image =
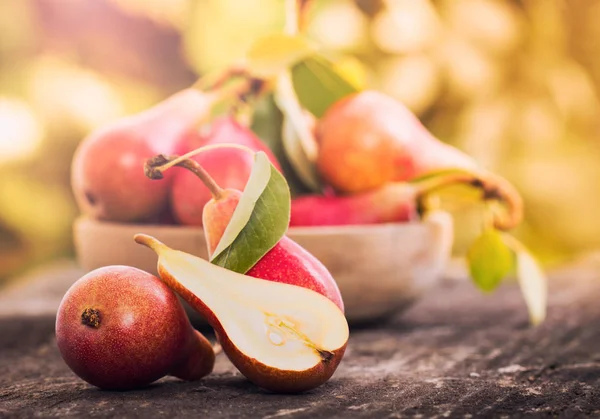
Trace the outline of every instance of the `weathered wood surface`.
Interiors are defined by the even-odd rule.
[[[419,302],[408,311],[387,323],[352,331],[347,355],[333,378],[322,387],[301,395],[275,395],[264,392],[248,382],[220,354],[215,372],[201,382],[185,383],[168,377],[146,389],[122,393],[99,391],[76,378],[63,363],[55,345],[53,330],[54,320],[51,315],[19,316],[6,314],[0,318],[0,417],[156,417],[280,418],[419,417],[571,417],[600,416],[600,277],[597,262],[581,264],[552,274],[549,318],[543,326],[530,329],[518,289],[509,285],[493,295],[483,297],[468,283],[449,285]]]

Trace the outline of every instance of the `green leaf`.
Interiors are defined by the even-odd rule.
[[[282,140],[283,120],[283,115],[275,102],[273,92],[262,96],[255,102],[254,111],[251,125],[251,129],[263,140],[275,155],[280,164],[292,197],[299,195],[306,194],[311,192],[299,178],[295,170],[292,166],[283,148]]]
[[[326,110],[335,102],[349,94],[357,92],[356,87],[335,70],[333,64],[321,56],[316,55],[307,58],[295,65],[292,69],[292,78],[295,91],[302,106],[318,118],[322,117]]]
[[[257,77],[264,78],[272,78],[287,70],[300,61],[314,54],[315,50],[311,47],[305,39],[299,36],[295,36],[280,34],[274,34],[259,39],[253,45],[247,53],[248,67],[251,74]]]
[[[368,85],[367,76],[368,70],[364,63],[355,57],[350,55],[337,56],[337,53],[335,59],[331,60],[335,71],[358,90],[362,90],[366,89]]]
[[[321,192],[322,188],[320,178],[314,160],[309,158],[300,140],[301,134],[297,129],[290,117],[284,117],[282,129],[282,142],[284,150],[289,161],[298,177],[304,185],[312,192]]]
[[[467,254],[467,259],[471,276],[478,287],[484,291],[488,292],[492,291],[499,285],[503,278],[513,270],[514,266],[514,257],[512,252],[508,246],[504,242],[500,233],[494,229],[490,229],[485,230],[473,243]]]
[[[533,256],[524,245],[508,234],[504,234],[505,242],[512,248],[515,253],[516,259],[516,272],[521,291],[528,309],[530,320],[533,325],[538,325],[546,318],[547,294],[547,281],[546,276],[541,268]]]
[[[312,191],[316,192],[321,191],[321,184],[316,167],[317,146],[308,118],[313,116],[307,115],[300,105],[294,91],[289,73],[279,75],[274,96],[277,104],[284,116],[282,127],[282,145],[287,158],[302,183]]]
[[[215,264],[240,273],[245,273],[255,265],[283,236],[287,230],[290,216],[290,193],[286,180],[277,169],[273,166],[264,152],[260,151],[256,153],[254,165],[249,179],[232,217],[210,261]]]

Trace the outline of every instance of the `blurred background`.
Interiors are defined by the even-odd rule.
[[[309,36],[336,54],[338,65],[356,84],[380,89],[405,102],[439,138],[468,152],[489,168],[511,180],[522,193],[526,203],[526,220],[516,233],[549,267],[600,247],[600,196],[597,192],[600,176],[600,0],[314,0],[308,27]],[[69,172],[72,154],[78,143],[91,130],[122,115],[134,113],[193,83],[199,75],[238,59],[257,36],[282,30],[284,20],[282,0],[0,0],[0,283],[19,272],[54,259],[73,256],[72,223],[78,212],[70,190]]]

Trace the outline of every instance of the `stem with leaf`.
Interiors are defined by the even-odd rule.
[[[547,293],[547,281],[544,273],[535,259],[523,244],[509,234],[498,231],[512,228],[520,222],[523,214],[523,204],[520,196],[511,184],[499,176],[487,173],[479,174],[461,170],[447,170],[430,174],[412,181],[412,185],[417,189],[416,195],[420,214],[427,212],[431,194],[444,188],[458,184],[466,184],[480,189],[487,206],[484,215],[485,219],[481,235],[472,243],[466,256],[470,274],[475,284],[485,292],[493,291],[502,281],[507,276],[515,272],[529,313],[531,324],[536,325],[541,323],[546,315]],[[499,204],[503,207],[502,211],[495,211],[491,204]]]
[[[501,177],[489,173],[483,174],[474,173],[469,171],[456,169],[452,169],[431,173],[424,177],[415,179],[410,182],[420,191],[420,196],[424,196],[453,185],[462,184],[469,185],[481,190],[483,199],[488,202],[496,202],[500,204],[504,207],[503,211],[492,211],[493,226],[501,230],[508,230],[518,225],[522,219],[523,213],[523,204],[520,195],[510,183]]]
[[[208,91],[218,89],[227,83],[237,78],[243,78],[247,79],[251,77],[243,64],[236,64],[227,68],[218,70],[207,74],[198,79],[191,87],[203,91]]]

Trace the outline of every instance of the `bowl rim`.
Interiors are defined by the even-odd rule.
[[[376,224],[331,225],[315,226],[290,226],[286,233],[300,236],[309,235],[327,235],[350,234],[354,235],[371,234],[384,231],[410,229],[431,229],[431,223],[426,220],[409,220],[411,221],[380,223]],[[116,228],[133,228],[135,227],[174,232],[203,232],[202,226],[191,226],[172,224],[142,223],[128,223],[94,219],[88,216],[80,215],[74,221],[75,224],[86,222],[100,226],[104,226]]]

